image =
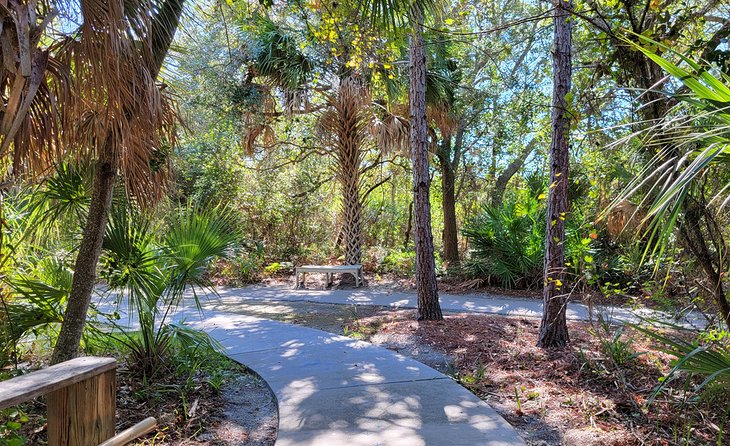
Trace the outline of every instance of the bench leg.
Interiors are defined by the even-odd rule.
[[[359,273],[358,274],[357,272],[352,274],[354,278],[356,283],[355,282],[356,287],[360,287],[361,285],[361,279]]]
[[[295,272],[295,277],[296,283],[295,288],[298,289],[302,288],[301,289],[305,288],[306,273],[303,273]],[[300,274],[301,276],[301,281],[300,278]]]
[[[332,287],[333,283],[333,274],[331,273],[327,273],[327,286],[328,288]]]

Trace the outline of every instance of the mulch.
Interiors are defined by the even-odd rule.
[[[360,324],[378,327],[377,331],[383,333],[405,333],[413,335],[421,342],[453,357],[456,377],[462,384],[487,401],[524,435],[529,444],[604,445],[664,445],[677,444],[678,438],[689,438],[680,444],[696,445],[716,444],[723,411],[715,411],[712,402],[692,402],[692,393],[683,392],[680,379],[647,408],[646,403],[659,381],[669,370],[672,357],[662,352],[656,342],[636,330],[625,328],[617,335],[617,326],[573,322],[568,324],[572,343],[565,349],[542,349],[535,346],[540,325],[538,320],[502,316],[463,314],[447,315],[443,321],[415,321],[414,311],[401,311],[359,320]]]

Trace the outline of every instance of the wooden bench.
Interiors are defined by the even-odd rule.
[[[296,287],[300,288],[304,288],[306,273],[323,273],[327,274],[327,285],[328,287],[332,285],[332,277],[335,272],[340,274],[347,273],[354,275],[357,288],[363,285],[363,274],[362,265],[358,264],[352,265],[306,265],[295,268]]]
[[[121,446],[153,430],[156,426],[155,418],[148,418],[115,436],[116,388],[116,373],[117,361],[113,358],[91,357],[81,357],[21,376],[0,382],[0,409],[14,406],[40,396],[47,395],[47,425],[49,446]]]

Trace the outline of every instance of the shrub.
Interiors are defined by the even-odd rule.
[[[377,271],[380,273],[391,273],[399,275],[412,275],[415,271],[415,263],[416,255],[414,250],[408,250],[394,249],[393,251],[389,252],[377,266]]]
[[[530,200],[525,203],[508,202],[498,208],[485,206],[480,214],[464,228],[463,233],[469,239],[470,255],[463,265],[468,275],[479,277],[485,277],[492,283],[509,288],[533,288],[542,284],[544,250],[543,246],[545,219],[544,211],[540,209],[537,200]]]

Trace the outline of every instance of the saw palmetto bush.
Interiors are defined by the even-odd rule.
[[[2,336],[2,354],[0,354],[0,363],[15,362],[26,353],[41,351],[51,346],[63,317],[63,311],[67,302],[71,284],[72,272],[64,262],[52,257],[35,258],[27,263],[30,268],[24,268],[5,281],[12,293],[3,299],[2,317],[0,317],[0,336]]]
[[[131,368],[148,377],[162,370],[173,356],[194,354],[198,350],[216,348],[215,342],[204,333],[193,330],[174,317],[187,292],[196,306],[200,306],[199,297],[212,289],[204,273],[213,259],[227,256],[238,238],[229,213],[221,208],[207,208],[185,207],[174,213],[166,223],[156,224],[145,212],[130,206],[115,208],[104,240],[102,276],[107,282],[110,289],[127,308],[128,324],[116,323],[111,336],[129,350]]]
[[[530,200],[525,203],[508,202],[499,207],[485,206],[479,215],[465,226],[462,233],[469,239],[470,255],[463,265],[467,273],[473,276],[488,279],[492,284],[509,288],[536,288],[542,283],[544,250],[543,246],[544,222],[544,211],[539,206],[537,200]]]

